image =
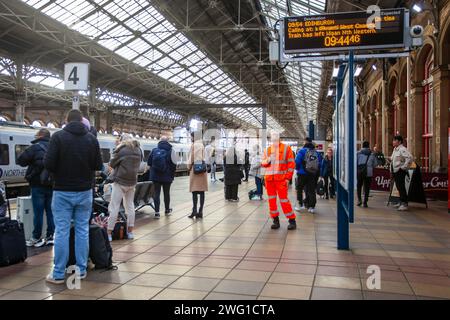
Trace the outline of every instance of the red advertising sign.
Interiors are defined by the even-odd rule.
[[[447,200],[448,184],[448,177],[446,174],[432,173],[422,173],[422,181],[423,185],[427,198],[431,198],[441,200]],[[385,191],[388,192],[390,191],[390,174],[389,170],[385,169],[376,168],[374,171],[374,175],[372,181],[371,190]],[[450,203],[449,205],[449,211],[450,209]]]

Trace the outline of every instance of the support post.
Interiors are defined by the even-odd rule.
[[[78,91],[73,91],[72,104],[72,109],[79,110],[80,110],[80,97]]]
[[[406,132],[407,136],[406,142],[407,140],[407,148],[411,148],[413,136],[412,131],[413,124],[412,121],[413,117],[412,113],[411,98],[411,67],[410,56],[408,56],[407,59],[407,112],[407,128]]]
[[[265,150],[267,145],[267,107],[265,106],[263,107],[262,108],[262,146],[262,150]]]

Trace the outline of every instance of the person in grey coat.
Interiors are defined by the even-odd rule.
[[[370,149],[369,141],[364,141],[361,150],[357,154],[357,182],[358,206],[363,205],[366,209],[368,206],[368,200],[373,174],[373,169],[377,166],[378,162],[375,156]],[[364,203],[362,200],[362,189],[364,186]]]
[[[127,217],[127,223],[128,231],[127,235],[128,239],[134,239],[133,231],[135,219],[134,197],[135,193],[135,187],[137,183],[137,178],[140,165],[143,159],[143,157],[139,142],[127,134],[123,134],[119,140],[119,144],[114,151],[110,162],[110,166],[113,170],[109,178],[114,182],[112,189],[111,200],[108,209],[110,215],[108,223],[108,235],[110,242],[112,239],[112,232],[117,221],[119,211],[122,199]]]

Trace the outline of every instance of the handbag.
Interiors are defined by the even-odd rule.
[[[206,172],[208,170],[206,162],[203,160],[201,162],[197,161],[197,164],[194,160],[193,169],[194,174],[202,174]],[[203,159],[204,159],[204,148],[203,150]]]
[[[201,163],[194,163],[193,168],[194,174],[201,174],[207,172],[207,166],[204,160],[203,162],[203,159]]]

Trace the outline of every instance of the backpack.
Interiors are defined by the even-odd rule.
[[[167,158],[167,151],[163,149],[157,148],[153,151],[152,167],[158,172],[163,173],[164,173],[168,171]]]
[[[359,164],[357,167],[357,174],[359,177],[363,177],[363,178],[367,176],[367,166],[369,159],[371,155],[367,155],[367,158],[365,163],[363,164]]]
[[[106,229],[94,224],[90,225],[89,232],[89,256],[96,269],[109,269],[113,267],[112,261],[112,257],[113,253],[111,246],[108,239],[108,235]]]
[[[39,177],[41,185],[48,187],[52,187],[54,183],[52,175],[49,172],[46,168],[43,168],[39,175]],[[47,153],[48,149],[45,145],[38,143],[39,147],[44,151],[44,154]]]
[[[319,159],[318,154],[315,150],[311,149],[310,149],[306,152],[305,159],[305,171],[308,173],[313,174],[317,174],[319,171]]]
[[[118,221],[116,223],[112,232],[112,239],[115,240],[123,240],[128,238],[127,231],[128,233],[127,222],[127,218],[123,211],[119,211]]]

